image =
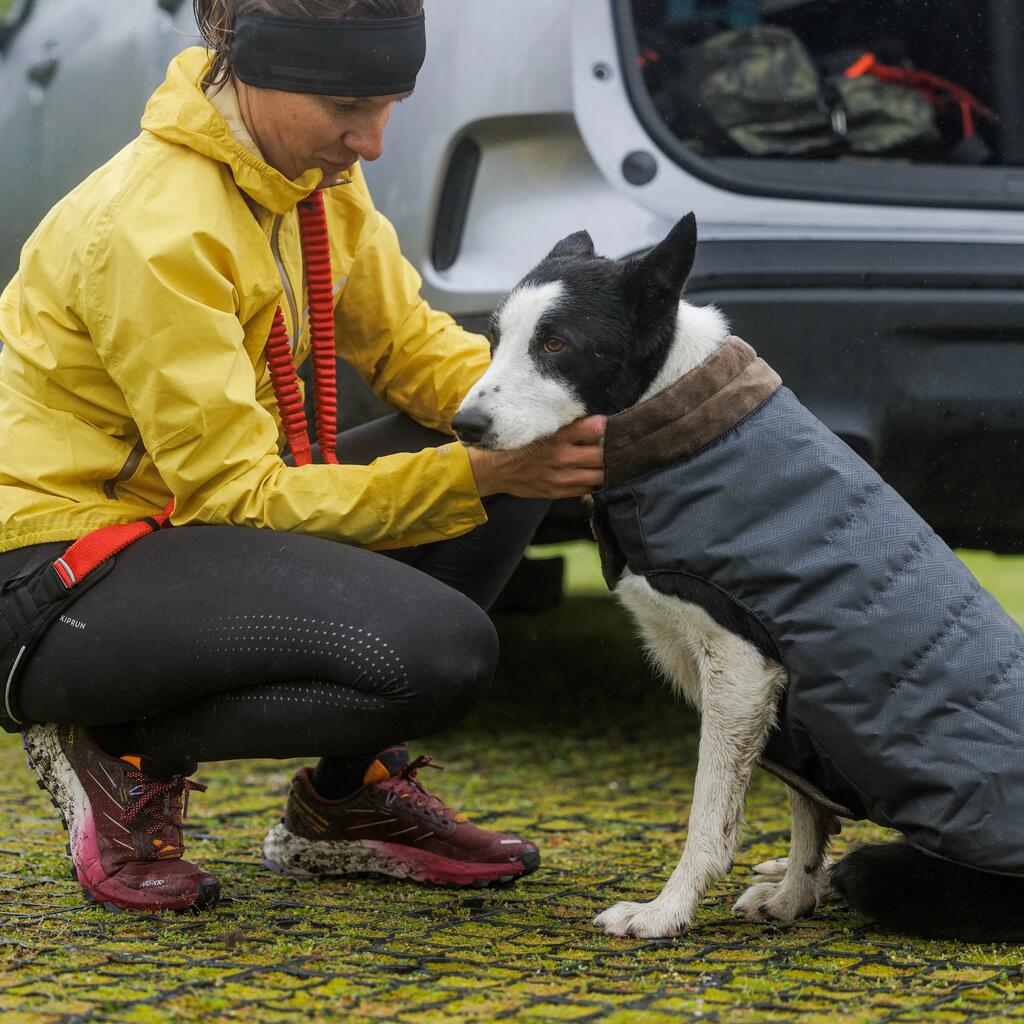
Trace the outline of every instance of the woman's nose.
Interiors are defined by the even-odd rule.
[[[356,153],[362,161],[375,161],[382,155],[384,147],[384,133],[387,122],[387,117],[383,116],[373,120],[357,130],[352,130],[347,133],[343,140],[346,146]]]

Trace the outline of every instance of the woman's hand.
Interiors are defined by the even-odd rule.
[[[467,447],[481,498],[500,492],[522,497],[551,499],[586,495],[603,486],[604,480],[603,442],[606,420],[605,416],[592,416],[567,425],[555,434],[523,449],[508,451],[495,451]]]

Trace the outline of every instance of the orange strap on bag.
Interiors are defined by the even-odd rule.
[[[883,81],[905,85],[915,90],[937,110],[950,101],[960,108],[964,138],[971,138],[976,134],[975,115],[991,120],[997,120],[995,113],[963,87],[931,72],[919,70],[910,70],[881,63],[873,53],[867,51],[844,72],[846,78],[854,79],[869,74]]]

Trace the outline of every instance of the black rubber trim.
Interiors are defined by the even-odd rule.
[[[931,165],[904,166],[893,163],[876,166],[820,161],[750,159],[710,159],[698,155],[678,138],[663,121],[651,99],[635,57],[638,47],[632,9],[633,0],[607,0],[611,5],[619,51],[619,65],[631,104],[644,130],[665,156],[693,175],[717,187],[743,194],[792,199],[905,206],[1024,210],[1024,168],[997,167],[972,168]]]
[[[1010,244],[777,240],[755,241],[722,241],[701,242],[687,288],[689,294],[727,289],[763,290],[801,288],[902,289],[993,291],[1018,291],[1024,289],[1024,268],[1020,246]]]
[[[432,253],[432,261],[437,271],[445,271],[451,268],[457,260],[460,252],[471,199],[481,160],[481,147],[472,137],[466,136],[456,146],[451,156],[438,207]]]

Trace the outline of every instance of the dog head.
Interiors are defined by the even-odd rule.
[[[452,423],[457,434],[465,443],[496,450],[525,447],[583,416],[618,413],[636,403],[660,370],[674,335],[682,291],[693,264],[696,247],[696,222],[692,213],[682,219],[659,245],[642,258],[614,261],[596,255],[591,235],[581,231],[562,240],[520,283],[497,310],[491,320],[492,365],[466,397]]]

